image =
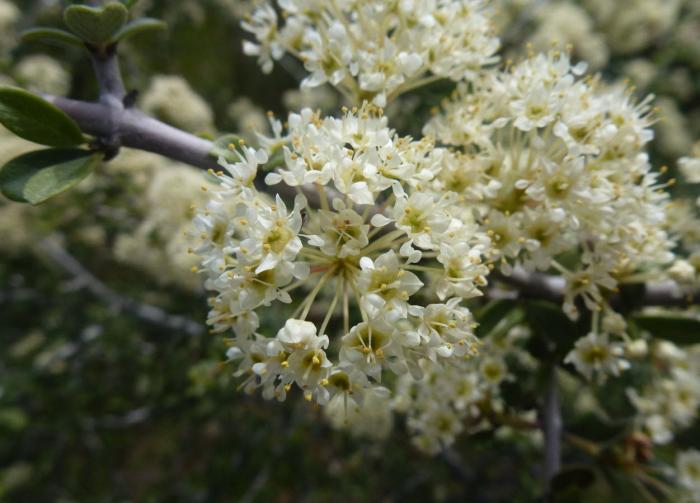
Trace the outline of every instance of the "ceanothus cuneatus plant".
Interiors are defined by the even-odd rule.
[[[295,391],[322,407],[333,424],[376,436],[385,431],[392,411],[404,413],[414,444],[427,453],[445,452],[460,434],[505,426],[543,432],[544,472],[550,495],[570,483],[561,467],[563,431],[559,388],[591,395],[624,375],[643,371],[644,378],[624,391],[633,414],[620,437],[605,446],[568,434],[566,440],[597,462],[623,467],[632,478],[665,496],[692,499],[700,492],[700,453],[690,449],[678,455],[677,468],[650,475],[650,446],[673,442],[674,432],[693,423],[700,405],[700,250],[696,201],[671,198],[668,168],[655,168],[648,153],[656,119],[652,97],[637,96],[630,86],[587,73],[586,62],[574,62],[567,47],[502,62],[493,16],[497,6],[486,0],[282,0],[260,3],[241,25],[250,34],[244,48],[268,74],[278,62],[296,61],[306,70],[301,89],[331,85],[346,104],[331,115],[306,107],[280,118],[269,113],[269,130],[248,141],[226,136],[215,142],[170,127],[138,110],[122,82],[116,54],[118,43],[144,30],[162,26],[148,17],[129,21],[130,2],[106,2],[98,6],[72,5],[63,12],[68,30],[37,28],[26,33],[28,39],[49,39],[88,50],[100,88],[100,101],[91,103],[8,88],[0,88],[0,121],[16,135],[53,148],[18,156],[0,171],[1,190],[10,199],[38,204],[74,185],[125,147],[150,151],[209,171],[201,183],[206,194],[188,231],[189,249],[200,261],[195,269],[210,293],[208,327],[228,338],[227,360],[244,390],[282,401]],[[421,97],[425,89],[447,93],[427,106],[432,113],[412,136],[393,124],[391,111],[409,94]],[[691,183],[697,183],[700,158],[689,156],[679,162],[681,174]]]

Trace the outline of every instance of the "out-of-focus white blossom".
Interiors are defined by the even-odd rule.
[[[59,62],[52,58],[44,55],[32,55],[24,58],[17,64],[14,70],[16,78],[21,82],[25,83],[31,89],[42,92],[60,96],[67,95],[70,89],[71,79],[70,75]]]
[[[146,111],[174,125],[193,132],[204,132],[212,129],[214,119],[212,110],[204,99],[196,93],[182,77],[176,76],[159,75],[155,76],[141,98],[140,105]]]
[[[700,451],[694,449],[690,449],[679,453],[676,459],[675,473],[681,493],[680,497],[683,503],[696,503],[700,502]]]
[[[324,85],[313,88],[292,89],[285,91],[282,97],[285,107],[290,111],[297,112],[305,108],[316,110],[327,113],[339,108],[339,100],[338,93],[333,90],[329,85]]]
[[[700,405],[700,345],[689,346],[681,348],[668,341],[657,341],[652,347],[650,354],[650,363],[656,371],[654,378],[649,384],[640,390],[631,388],[627,390],[628,397],[638,412],[637,420],[639,425],[650,437],[654,443],[665,444],[672,440],[675,431],[689,426],[697,419]]]
[[[535,21],[537,25],[537,31],[530,37],[529,41],[537,51],[545,51],[551,48],[552,44],[563,47],[570,45],[576,56],[585,61],[595,70],[599,69],[607,63],[609,54],[605,39],[601,33],[596,32],[594,24],[590,16],[583,7],[572,2],[564,1],[552,3],[546,2],[536,10]]]
[[[255,143],[258,134],[267,134],[269,127],[269,121],[264,111],[253,103],[249,98],[243,97],[235,100],[228,108],[227,112],[230,118],[236,123],[237,127],[236,131],[244,139],[249,142]]]
[[[201,206],[208,198],[206,190],[215,187],[200,170],[179,164],[175,164],[159,156],[139,151],[126,150],[109,165],[113,173],[123,174],[141,196],[139,207],[133,209],[140,213],[140,219],[130,231],[119,233],[116,237],[113,252],[116,260],[145,272],[159,283],[165,285],[175,285],[188,290],[196,290],[202,287],[201,277],[191,271],[198,263],[197,257],[191,253],[191,240],[188,235],[195,206]]]
[[[694,147],[691,156],[681,158],[678,163],[678,166],[685,180],[689,183],[700,183],[700,141]]]
[[[16,44],[16,36],[15,25],[19,20],[21,12],[17,6],[12,2],[5,0],[0,0],[0,54],[3,54],[11,50]]]
[[[656,104],[658,111],[659,121],[655,124],[655,129],[657,136],[655,144],[657,148],[669,156],[674,158],[683,155],[689,151],[693,143],[693,139],[689,131],[689,126],[685,117],[674,100],[665,97],[656,100]]]
[[[589,380],[596,376],[598,382],[604,382],[609,375],[618,376],[620,372],[629,368],[629,362],[623,358],[624,354],[624,344],[612,342],[608,334],[592,332],[576,341],[574,349],[566,356],[564,361],[573,364],[575,368]]]
[[[607,42],[613,52],[620,54],[628,54],[646,48],[672,29],[677,21],[683,4],[683,0],[584,0],[584,4],[596,19],[597,23],[601,26],[606,35]]]

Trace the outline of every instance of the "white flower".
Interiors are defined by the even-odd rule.
[[[629,368],[629,363],[621,357],[624,355],[624,346],[620,343],[611,342],[607,333],[598,333],[592,332],[577,341],[574,348],[566,357],[564,361],[573,364],[578,371],[584,375],[587,379],[592,380],[594,373],[600,382],[604,381],[608,375],[618,376],[620,372]]]
[[[418,291],[423,285],[419,278],[413,273],[401,267],[397,255],[391,250],[380,256],[374,261],[368,257],[363,257],[360,261],[361,272],[358,278],[358,288],[363,294],[362,299],[365,307],[371,316],[378,316],[387,315],[394,318],[407,316],[409,308],[408,301],[411,295]]]
[[[316,328],[314,324],[303,320],[289,319],[286,322],[284,327],[277,333],[277,339],[287,351],[292,351],[296,349],[304,349],[312,346],[316,338]]]
[[[668,273],[671,278],[681,284],[692,284],[696,279],[696,268],[686,260],[682,259],[676,259],[668,270]]]
[[[690,183],[700,183],[700,156],[695,158],[687,157],[681,158],[678,162],[679,168],[685,179]]]
[[[676,477],[680,486],[691,495],[691,501],[698,501],[698,495],[700,495],[700,451],[694,449],[690,449],[679,453],[676,459]]]

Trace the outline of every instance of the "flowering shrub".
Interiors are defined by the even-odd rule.
[[[264,114],[244,96],[224,111],[238,133],[209,139],[222,115],[177,75],[158,74],[140,99],[125,91],[116,59],[117,44],[160,23],[150,18],[128,21],[139,11],[133,2],[108,1],[98,7],[72,5],[62,13],[69,31],[32,31],[27,38],[56,40],[88,50],[100,87],[99,102],[83,102],[40,93],[65,94],[70,85],[64,68],[54,60],[31,55],[10,68],[6,79],[41,94],[10,87],[0,88],[0,121],[16,136],[51,147],[38,153],[6,132],[0,138],[9,156],[0,173],[0,187],[9,200],[42,204],[43,211],[2,201],[0,213],[24,225],[0,246],[10,256],[28,248],[56,254],[56,239],[44,240],[48,213],[69,214],[71,194],[99,213],[69,222],[85,222],[79,232],[62,231],[81,246],[111,248],[113,261],[152,274],[160,283],[209,296],[206,326],[228,346],[220,366],[247,392],[282,401],[298,394],[319,407],[332,426],[378,441],[391,434],[395,414],[402,415],[413,445],[429,455],[450,456],[462,435],[491,430],[504,439],[523,431],[525,443],[543,451],[544,494],[555,499],[575,487],[583,493],[612,470],[628,477],[643,495],[695,502],[700,489],[700,445],[682,435],[696,427],[700,395],[700,219],[700,152],[686,141],[667,141],[687,121],[676,104],[700,93],[692,84],[682,100],[669,91],[654,109],[660,71],[641,55],[664,37],[684,39],[670,27],[684,15],[682,32],[700,26],[700,14],[692,2],[528,2],[469,0],[281,0],[215,4],[242,17],[243,49],[268,74],[280,66],[298,76],[298,87],[279,97],[289,112]],[[87,275],[93,293],[149,322],[198,333],[205,321],[195,327],[151,305],[137,307]],[[581,416],[616,432],[604,438],[577,434]],[[697,57],[686,65],[668,56],[680,76],[697,75]],[[19,14],[0,2],[0,22],[13,27]],[[182,10],[196,20],[207,9],[184,1]],[[573,461],[585,456],[586,469],[562,467],[562,453]],[[137,152],[121,152],[123,146],[164,155],[189,167]],[[103,195],[118,192],[116,205],[105,212]],[[89,176],[74,192],[51,199]],[[83,271],[68,259],[67,271]],[[177,8],[167,15],[177,23]]]

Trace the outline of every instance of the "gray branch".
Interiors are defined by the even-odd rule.
[[[83,132],[101,138],[117,138],[123,146],[155,153],[203,169],[220,169],[216,159],[209,154],[214,146],[212,142],[175,128],[151,117],[136,109],[124,108],[117,110],[104,103],[92,103],[59,97],[45,96],[45,98],[69,115],[79,126]]]
[[[50,96],[43,96],[77,122],[83,132],[95,136],[105,145],[113,149],[115,154],[121,146],[144,150],[204,169],[215,169],[219,167],[216,159],[210,154],[215,144],[209,141],[168,125],[149,116],[125,103],[127,96],[119,65],[116,46],[109,47],[103,51],[87,46],[99,89],[99,102],[95,103]]]
[[[510,275],[499,274],[495,273],[494,277],[499,281],[516,289],[518,298],[547,300],[556,303],[563,302],[566,289],[566,281],[564,277],[535,272],[531,273],[517,266]],[[676,283],[670,280],[661,282],[644,284],[644,290],[639,299],[633,299],[635,304],[641,306],[680,307],[686,307],[700,301],[700,288],[690,291],[685,291]],[[622,295],[618,293],[611,296],[608,301],[613,307],[625,304]],[[499,292],[500,297],[504,294]]]
[[[46,238],[38,244],[38,251],[65,271],[73,276],[79,286],[84,288],[106,304],[111,310],[117,313],[125,312],[133,315],[142,320],[154,325],[176,331],[180,331],[192,336],[199,336],[205,331],[202,324],[182,316],[171,314],[158,307],[138,301],[132,298],[119,294],[108,287],[89,271],[54,239]]]
[[[545,496],[548,500],[551,489],[551,483],[554,478],[561,469],[561,451],[563,424],[559,395],[556,366],[552,365],[549,371],[545,400],[542,415],[542,427],[544,435],[544,447],[545,451],[544,468]]]

